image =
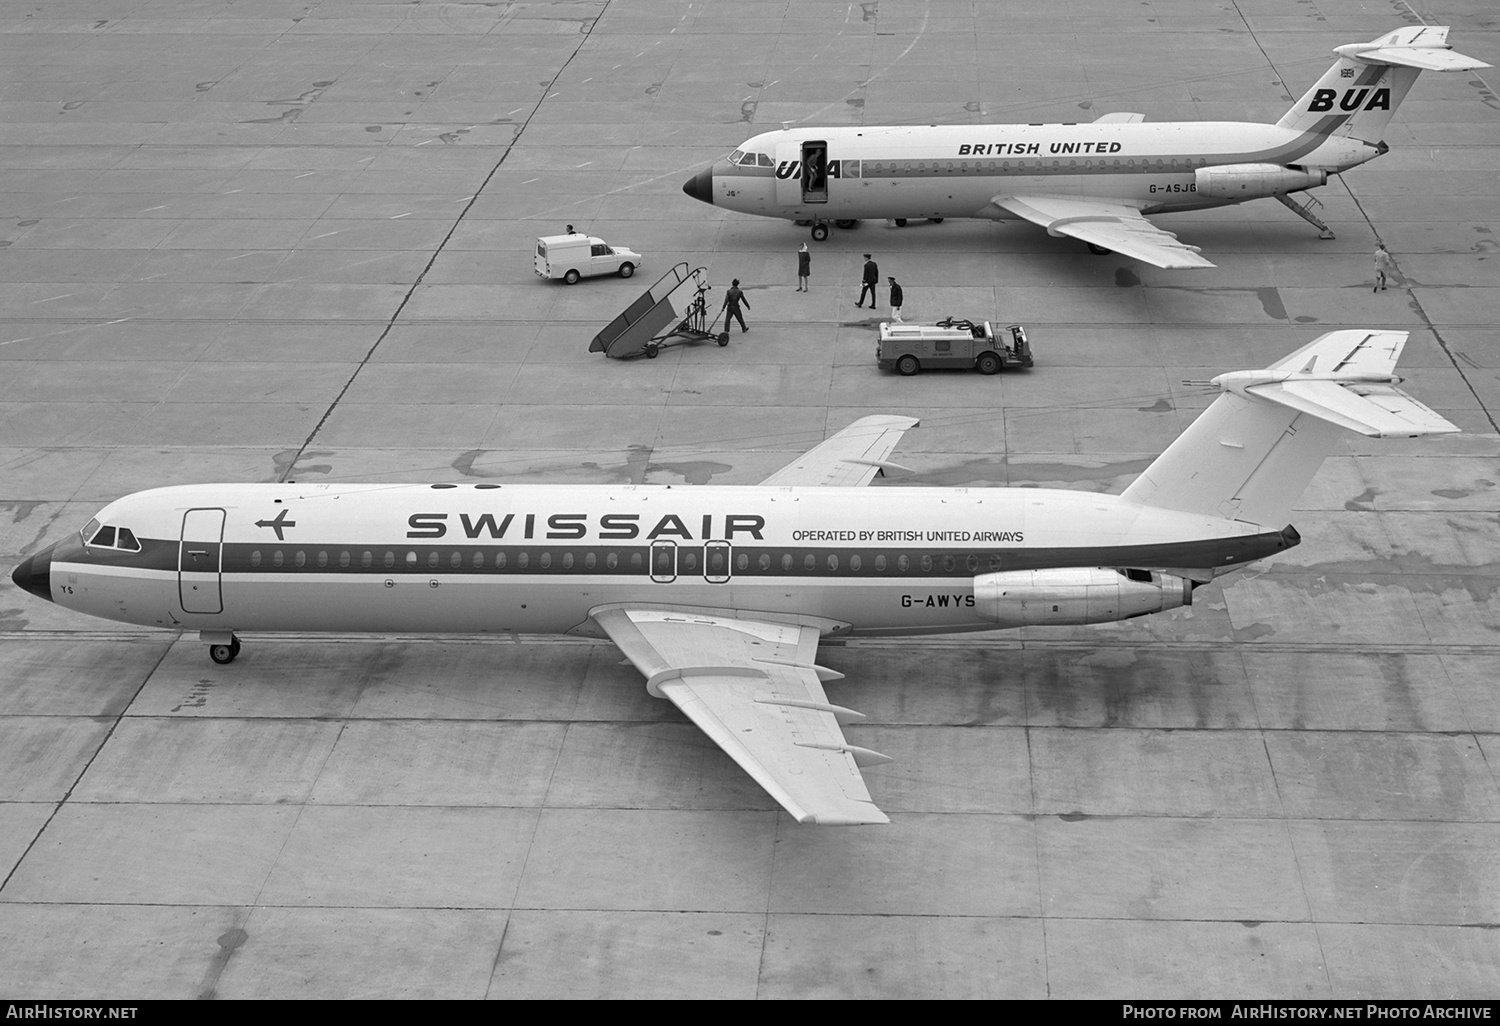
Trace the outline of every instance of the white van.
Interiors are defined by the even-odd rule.
[[[561,279],[569,285],[574,284],[582,277],[617,273],[623,278],[630,278],[642,261],[641,255],[622,247],[612,247],[599,238],[575,234],[538,238],[534,260],[534,273],[545,279]]]

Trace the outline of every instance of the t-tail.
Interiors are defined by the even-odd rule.
[[[1388,123],[1422,70],[1451,71],[1490,67],[1487,63],[1454,52],[1447,44],[1448,26],[1409,26],[1391,32],[1368,43],[1343,45],[1334,49],[1340,58],[1325,74],[1277,123],[1278,127],[1327,136],[1344,136],[1370,143],[1380,143]]]
[[[1392,373],[1408,337],[1406,332],[1356,329],[1329,332],[1264,370],[1227,373],[1212,380],[1225,392],[1124,492],[1122,498],[1153,507],[1217,516],[1277,528],[1289,523],[1292,509],[1345,429],[1376,437],[1409,437],[1457,432],[1457,427],[1395,386],[1402,380]]]

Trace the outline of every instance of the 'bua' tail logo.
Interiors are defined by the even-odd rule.
[[[1391,108],[1389,88],[1378,88],[1373,90],[1367,88],[1345,89],[1341,95],[1334,89],[1317,89],[1308,108],[1309,112],[1324,112],[1333,110],[1336,100],[1339,109],[1346,112],[1381,110],[1389,111]]]

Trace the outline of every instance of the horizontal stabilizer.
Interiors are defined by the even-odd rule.
[[[1226,391],[1273,402],[1356,432],[1375,437],[1409,437],[1456,432],[1460,429],[1399,388],[1393,370],[1408,337],[1406,332],[1347,330],[1328,333],[1265,370],[1236,372],[1213,379]]]
[[[1447,44],[1448,26],[1410,26],[1389,33],[1369,43],[1340,46],[1334,50],[1339,55],[1369,64],[1378,64],[1409,67],[1421,70],[1441,71],[1469,70],[1490,67],[1488,63],[1454,52]]]
[[[1389,383],[1359,383],[1324,380],[1287,381],[1248,387],[1248,393],[1314,416],[1352,431],[1374,437],[1415,437],[1425,435],[1458,432],[1457,427],[1414,398]]]

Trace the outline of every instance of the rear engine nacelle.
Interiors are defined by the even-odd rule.
[[[1197,193],[1212,198],[1238,200],[1267,197],[1317,187],[1326,183],[1328,171],[1320,169],[1299,169],[1267,163],[1251,163],[1200,168],[1195,171]]]
[[[1153,571],[1085,568],[1002,572],[976,576],[973,584],[977,610],[982,616],[1005,627],[1051,625],[1071,625],[1117,621],[1191,604],[1193,585],[1190,580]]]

